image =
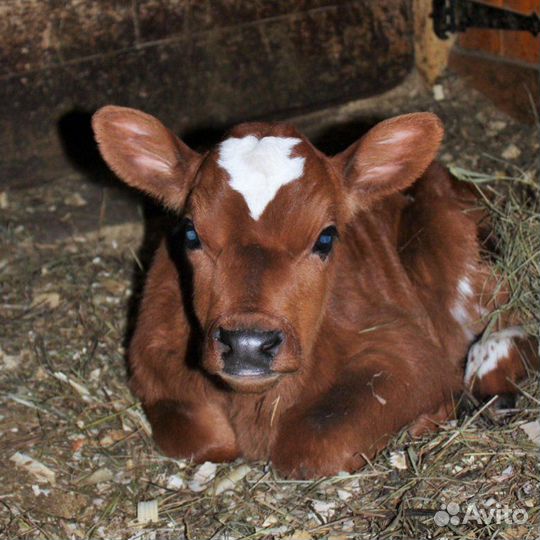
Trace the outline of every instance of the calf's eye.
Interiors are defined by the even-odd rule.
[[[313,248],[313,252],[320,256],[323,260],[326,258],[332,249],[334,241],[338,235],[337,230],[335,226],[329,226],[324,229],[320,234]]]
[[[198,235],[192,221],[187,218],[184,223],[184,242],[186,248],[192,250],[197,249],[201,247],[201,243]]]

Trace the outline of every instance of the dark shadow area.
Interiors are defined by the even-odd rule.
[[[184,237],[185,225],[182,219],[177,218],[171,226],[166,238],[168,255],[175,265],[177,269],[179,278],[179,286],[181,290],[183,301],[183,309],[191,330],[187,349],[186,362],[188,366],[194,369],[198,369],[198,364],[197,360],[200,356],[201,350],[200,345],[203,338],[203,331],[195,313],[193,302],[193,268],[187,256],[184,243]]]
[[[127,315],[127,327],[123,345],[128,347],[135,328],[147,272],[154,255],[161,241],[166,238],[170,249],[178,238],[179,230],[179,216],[168,213],[157,203],[123,183],[109,168],[101,156],[92,129],[92,113],[82,109],[75,109],[63,115],[58,122],[57,129],[64,153],[75,170],[83,175],[89,184],[101,189],[103,193],[113,193],[115,198],[120,200],[121,206],[140,207],[143,215],[144,229],[144,237],[137,251],[137,261],[133,265],[131,284],[132,294],[128,302]],[[223,126],[205,126],[191,129],[182,135],[182,139],[195,150],[202,152],[218,143],[227,128]],[[184,288],[189,287],[189,272],[180,284]],[[171,252],[176,263],[182,264],[178,258],[179,252]],[[115,218],[122,222],[123,216],[118,214]],[[125,221],[134,218],[126,213]],[[194,350],[193,359],[198,356]],[[190,322],[195,321],[190,315]]]
[[[116,197],[123,198],[126,205],[138,205],[142,210],[144,225],[144,234],[142,242],[136,253],[137,261],[133,263],[131,282],[132,293],[128,301],[126,330],[123,343],[127,351],[134,331],[142,297],[147,273],[155,253],[160,243],[165,240],[172,260],[182,270],[180,284],[185,298],[190,299],[192,295],[190,266],[183,249],[182,236],[183,230],[179,216],[165,210],[150,198],[129,187],[116,177],[102,158],[95,140],[91,124],[92,113],[84,110],[73,110],[62,116],[58,123],[58,132],[65,155],[76,171],[80,172],[89,183],[102,189],[103,192],[116,191]],[[196,151],[203,152],[212,147],[220,141],[226,131],[226,126],[204,126],[187,130],[180,138]],[[193,362],[192,367],[197,368],[197,360],[200,355],[201,331],[189,300],[184,307],[193,332],[188,347],[188,358]],[[129,363],[126,355],[126,369],[129,376]]]
[[[59,119],[57,127],[58,134],[65,155],[75,170],[80,173],[89,184],[95,188],[90,192],[102,200],[106,197],[115,197],[116,203],[114,221],[119,223],[132,221],[139,213],[138,207],[142,210],[144,225],[144,235],[143,240],[137,251],[137,262],[133,263],[132,276],[132,294],[128,302],[127,317],[127,330],[123,345],[127,346],[132,334],[144,284],[144,279],[153,255],[163,235],[164,224],[168,220],[161,208],[149,198],[124,184],[110,169],[101,156],[92,128],[91,121],[93,113],[80,109],[75,109],[65,114]],[[98,205],[100,200],[91,202]]]
[[[314,136],[312,140],[313,144],[321,151],[330,156],[334,155],[343,151],[367,133],[371,128],[384,119],[379,117],[368,117],[352,121],[334,125],[326,128]]]
[[[82,233],[98,229],[104,226],[133,222],[139,218],[139,212],[138,207],[142,200],[141,194],[130,188],[120,181],[110,169],[102,158],[95,140],[91,124],[92,113],[82,109],[74,109],[62,115],[57,122],[57,133],[66,160],[78,175],[67,177],[70,184],[67,188],[72,188],[74,192],[80,191],[87,203],[74,212],[72,217],[74,230]]]
[[[185,132],[180,135],[181,139],[191,148],[199,153],[203,153],[213,147],[221,141],[226,133],[232,126],[228,125],[218,125],[214,126],[202,126],[186,130]]]
[[[204,342],[204,332],[196,315],[193,302],[194,295],[193,276],[193,267],[187,255],[184,239],[185,237],[185,221],[175,216],[169,216],[168,231],[166,236],[167,250],[170,258],[177,268],[179,279],[179,286],[181,290],[183,302],[183,309],[191,330],[187,346],[186,359],[186,363],[189,368],[201,371],[219,388],[223,390],[231,390],[221,378],[203,371],[200,363],[202,351],[202,346]]]
[[[126,334],[125,333],[124,345],[127,349],[133,335],[142,298],[146,276],[154,255],[160,243],[165,239],[171,258],[179,269],[179,275],[181,276],[180,285],[185,298],[192,298],[192,293],[190,265],[186,258],[183,249],[182,235],[183,231],[180,216],[171,212],[166,211],[149,197],[141,196],[144,224],[144,235],[143,240],[137,252],[137,256],[141,266],[136,263],[133,264],[131,288],[133,292],[128,302]],[[219,142],[227,128],[202,127],[186,131],[181,137],[184,142],[193,149],[199,152],[204,152]],[[188,356],[194,360],[198,358],[199,330],[193,332],[188,347]],[[186,315],[193,329],[199,328],[191,306],[185,304]],[[126,358],[126,364],[129,372],[129,365]],[[122,182],[116,178],[117,184]]]
[[[91,124],[92,113],[79,109],[75,109],[64,114],[59,120],[57,125],[58,135],[65,155],[75,170],[85,175],[89,180],[103,186],[112,187],[120,187],[115,176],[101,157],[94,136]]]

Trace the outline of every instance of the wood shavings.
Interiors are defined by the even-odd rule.
[[[16,466],[25,469],[30,474],[35,477],[38,482],[46,482],[55,485],[56,481],[56,473],[44,464],[26,454],[19,452],[17,452],[11,456],[10,459]]]
[[[241,465],[231,471],[224,477],[216,481],[211,492],[215,495],[219,495],[226,491],[234,490],[238,482],[242,480],[250,471],[252,469],[247,465]]]
[[[77,192],[65,196],[64,200],[64,204],[68,206],[77,207],[82,207],[87,205],[87,202],[81,194]]]
[[[520,425],[520,427],[527,435],[532,442],[540,447],[540,421],[532,421]]]
[[[131,408],[125,409],[125,414],[132,418],[140,427],[144,431],[146,435],[151,436],[152,434],[152,429],[150,424],[146,418],[140,410]]]
[[[390,462],[393,467],[399,470],[407,470],[408,468],[407,464],[407,460],[404,452],[402,451],[391,452],[389,459]]]
[[[113,479],[113,474],[108,468],[103,467],[98,469],[88,476],[83,478],[78,484],[82,486],[93,485],[104,482],[107,482]]]
[[[521,154],[521,150],[514,144],[512,143],[509,145],[502,151],[501,156],[503,159],[510,160],[514,160],[518,158]]]
[[[308,532],[304,530],[295,530],[293,533],[284,537],[284,540],[312,540],[313,536]]]
[[[314,500],[312,502],[312,506],[315,511],[326,523],[334,513],[336,506],[336,502],[332,501],[328,501]]]
[[[149,501],[144,501],[138,502],[137,509],[137,521],[141,524],[151,523],[155,523],[159,521],[158,500],[151,500]]]
[[[174,490],[178,490],[183,488],[185,484],[184,480],[179,475],[175,474],[168,476],[166,485],[168,489]]]
[[[338,489],[337,492],[338,497],[343,501],[347,501],[349,499],[353,496],[353,493],[349,491],[342,489]]]
[[[90,392],[86,387],[70,378],[65,373],[57,371],[52,374],[57,379],[63,382],[67,383],[75,389],[83,399],[88,400],[90,399]]]
[[[205,490],[209,482],[215,477],[217,468],[217,464],[210,462],[206,462],[198,468],[188,486],[192,491],[196,492],[200,492]]]
[[[443,101],[445,98],[445,94],[443,86],[439,84],[437,84],[433,86],[433,96],[436,101]]]
[[[54,309],[58,307],[60,303],[61,298],[59,294],[55,292],[47,292],[43,293],[36,294],[33,298],[31,306],[34,307],[42,306],[46,307],[50,309]]]
[[[18,368],[20,364],[21,360],[21,354],[15,355],[11,355],[7,354],[0,349],[0,360],[3,364],[3,367],[8,370],[13,370]]]

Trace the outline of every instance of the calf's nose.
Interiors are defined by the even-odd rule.
[[[266,376],[272,373],[271,367],[274,359],[278,354],[284,339],[281,331],[264,331],[251,329],[227,330],[219,327],[216,338],[222,347],[221,356],[223,363],[223,371],[230,375],[255,377]]]

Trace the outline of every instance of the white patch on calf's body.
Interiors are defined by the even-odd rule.
[[[467,277],[463,277],[458,283],[458,290],[461,295],[465,297],[471,297],[473,294],[473,289],[469,278]]]
[[[470,314],[462,301],[458,301],[451,309],[451,313],[454,319],[459,323],[462,328],[464,333],[468,340],[472,340],[475,334],[469,327],[471,320]]]
[[[462,302],[456,302],[451,309],[451,313],[453,317],[460,325],[465,326],[469,322],[470,318],[469,314]]]
[[[475,315],[471,317],[471,312],[468,305],[474,294],[474,290],[469,277],[465,276],[459,280],[456,288],[457,294],[457,298],[452,306],[450,310],[452,316],[461,326],[465,335],[469,341],[473,339],[475,335],[470,326],[474,319],[474,316],[478,316],[478,306],[474,306]]]
[[[231,187],[242,195],[254,220],[258,220],[267,206],[274,198],[281,187],[301,177],[303,173],[305,158],[301,157],[290,157],[291,150],[302,141],[298,138],[269,136],[259,139],[252,135],[240,138],[230,138],[221,143],[218,164],[229,174]]]
[[[516,346],[514,339],[524,337],[528,334],[520,327],[511,327],[506,329],[492,334],[484,341],[480,341],[474,344],[470,349],[468,354],[464,380],[465,384],[469,387],[475,380],[480,380],[487,374],[495,370],[501,361],[508,357],[512,347]]]

